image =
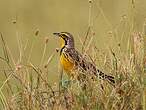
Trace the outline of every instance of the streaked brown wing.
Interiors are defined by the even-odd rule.
[[[101,79],[106,79],[110,82],[114,84],[115,82],[114,77],[106,74],[104,73],[98,69],[97,69],[95,65],[90,62],[89,62],[77,51],[73,48],[71,49],[66,49],[66,54],[67,52],[69,57],[71,57],[69,58],[73,60],[77,68],[78,67],[80,70],[81,68],[81,71],[93,74]]]
[[[68,58],[73,60],[71,61],[74,61],[76,67],[77,67],[83,71],[87,71],[91,70],[93,73],[93,71],[96,72],[96,67],[92,64],[89,62],[85,60],[87,59],[83,58],[83,57],[80,53],[73,48],[71,49],[66,49],[65,53],[66,53],[69,55],[67,56],[71,58]]]

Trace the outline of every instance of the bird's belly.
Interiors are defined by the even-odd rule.
[[[66,58],[62,55],[61,54],[60,61],[60,62],[63,68],[66,72],[71,72],[71,71],[73,68],[74,67],[74,63],[70,61],[68,61],[70,60]]]

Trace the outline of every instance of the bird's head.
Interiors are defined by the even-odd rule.
[[[60,39],[61,44],[61,48],[65,46],[65,47],[70,48],[74,48],[74,38],[73,37],[70,33],[66,32],[58,32],[56,33],[52,33],[55,35],[59,37]]]

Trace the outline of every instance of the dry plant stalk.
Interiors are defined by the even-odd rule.
[[[144,54],[144,43],[142,34],[138,33],[139,32],[134,32],[132,35],[133,40],[134,52],[135,59],[137,63],[138,64],[143,64]],[[141,65],[141,66],[142,66],[143,65]]]

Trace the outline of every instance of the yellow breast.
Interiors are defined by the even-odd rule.
[[[60,62],[64,70],[69,73],[70,71],[71,73],[72,68],[73,70],[74,65],[75,64],[68,59],[62,54],[60,57]]]

